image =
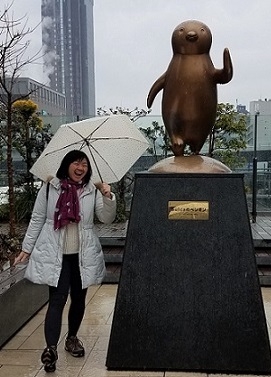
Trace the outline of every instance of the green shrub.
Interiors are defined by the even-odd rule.
[[[34,204],[36,199],[37,193],[39,189],[34,186],[33,187],[25,185],[23,188],[17,189],[15,191],[15,205],[16,221],[19,222],[23,220],[28,221],[29,221],[31,217]]]
[[[26,186],[15,189],[15,206],[16,222],[29,221],[32,213],[32,211],[38,190],[38,188],[24,185]],[[9,204],[5,203],[0,205],[0,221],[4,222],[9,221]]]
[[[9,220],[9,204],[7,203],[3,204],[1,204],[0,207],[0,221],[3,222],[8,222]]]

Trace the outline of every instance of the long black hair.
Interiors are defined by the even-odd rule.
[[[82,151],[78,150],[72,150],[65,155],[56,174],[56,177],[60,179],[60,180],[68,178],[68,172],[70,164],[74,162],[75,161],[81,161],[84,159],[86,159],[88,167],[88,170],[83,180],[86,185],[89,181],[91,177],[92,173],[92,171],[89,159],[87,155]]]

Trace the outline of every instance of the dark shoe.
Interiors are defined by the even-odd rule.
[[[70,353],[73,357],[83,357],[85,354],[85,350],[83,346],[83,344],[76,336],[72,336],[68,338],[67,338],[65,342],[65,350]]]
[[[51,346],[45,348],[41,356],[41,361],[44,365],[44,370],[47,372],[54,372],[56,369],[56,362],[58,358],[58,356],[57,351],[55,346]]]

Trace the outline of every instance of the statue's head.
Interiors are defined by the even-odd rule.
[[[174,54],[181,54],[185,55],[198,54],[209,53],[212,41],[212,35],[210,30],[208,26],[201,22],[196,20],[187,20],[178,25],[173,32],[172,37],[172,46]]]

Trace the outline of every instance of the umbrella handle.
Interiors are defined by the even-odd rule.
[[[106,197],[110,198],[112,197],[111,190],[111,186],[108,184],[104,182],[97,182],[99,183],[95,183],[96,188],[102,193],[102,195],[106,196]]]
[[[93,184],[97,187],[96,188],[100,190],[102,188],[103,182],[101,181],[97,182],[96,182]]]

